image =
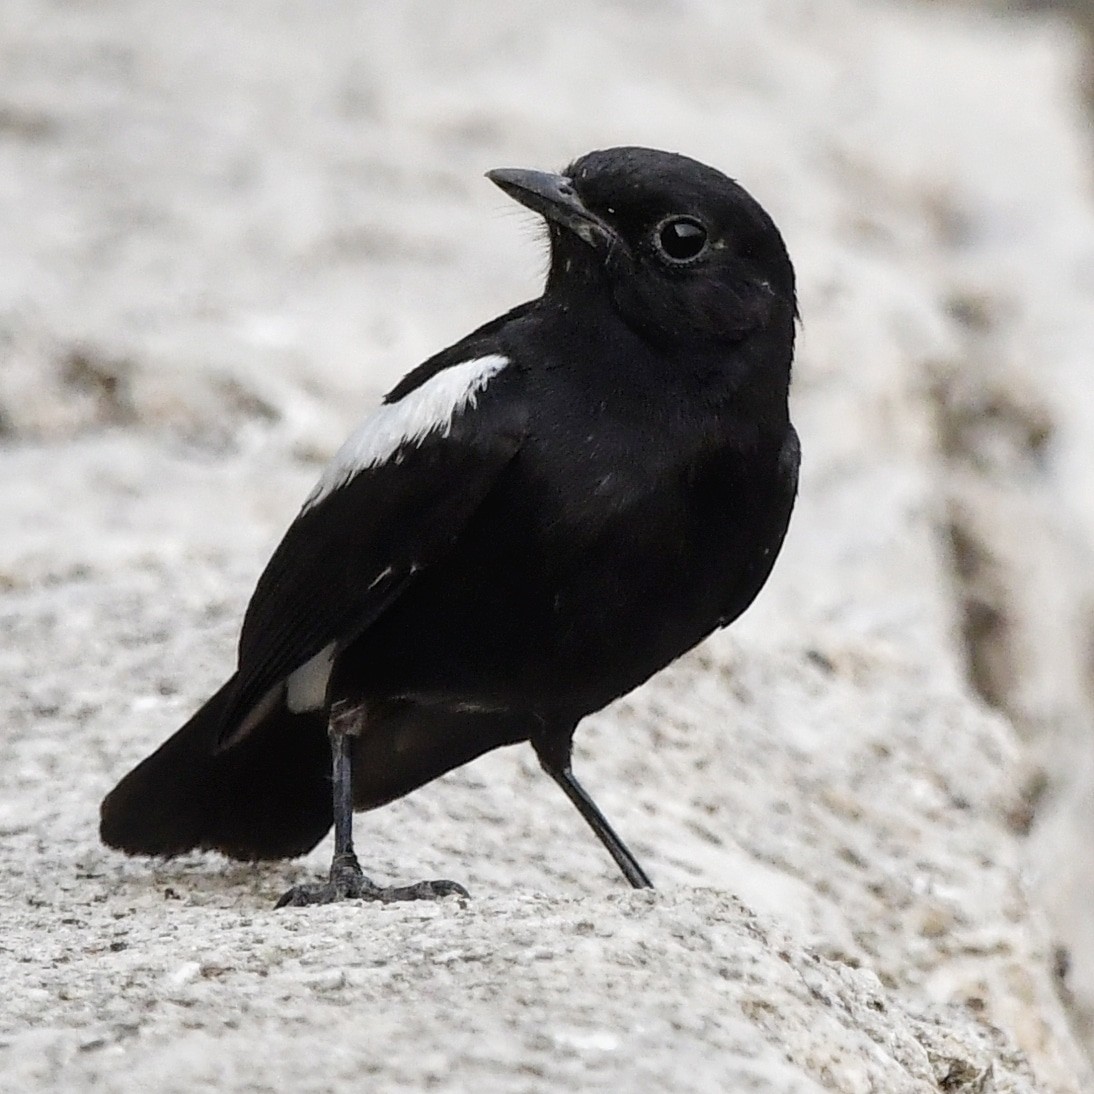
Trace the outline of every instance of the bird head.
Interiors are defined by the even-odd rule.
[[[595,285],[607,291],[620,315],[654,343],[736,342],[761,328],[792,335],[796,311],[794,271],[779,231],[768,214],[740,185],[717,170],[682,155],[638,147],[621,147],[591,152],[570,164],[561,174],[519,169],[497,169],[487,176],[515,200],[545,217],[552,250],[547,292],[587,292]]]

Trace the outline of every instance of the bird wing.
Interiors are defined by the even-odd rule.
[[[348,439],[331,462],[262,573],[247,610],[240,639],[236,690],[223,722],[219,747],[230,747],[246,737],[272,703],[283,694],[292,709],[309,709],[323,705],[330,664],[338,653],[363,633],[422,571],[444,555],[523,443],[528,412],[518,371],[498,352],[459,360],[449,351],[410,374]]]

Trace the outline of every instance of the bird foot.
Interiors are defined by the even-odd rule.
[[[336,856],[331,868],[329,881],[325,883],[294,886],[279,899],[275,907],[298,907],[339,902],[344,900],[357,899],[387,903],[412,900],[439,899],[453,895],[469,897],[467,890],[456,882],[441,879],[424,881],[404,886],[381,887],[363,874],[355,855],[351,853]]]

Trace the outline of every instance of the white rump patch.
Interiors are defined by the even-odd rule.
[[[290,674],[286,681],[286,705],[290,711],[297,714],[321,709],[325,705],[328,685],[334,657],[335,643],[331,642],[321,651]]]
[[[316,486],[305,502],[301,512],[306,512],[362,471],[386,462],[404,445],[419,445],[431,434],[448,435],[456,416],[475,404],[477,396],[485,387],[510,361],[506,356],[492,354],[445,368],[394,403],[383,404],[351,434],[329,463]]]

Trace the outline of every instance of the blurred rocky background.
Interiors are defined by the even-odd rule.
[[[0,1090],[367,1090],[1090,1091],[1094,1032],[1094,226],[1089,5],[906,3],[859,0],[556,0],[555,4],[214,0],[6,0],[0,15],[0,711]],[[230,670],[240,614],[263,562],[342,436],[415,362],[537,290],[545,261],[534,224],[481,177],[491,166],[560,166],[589,148],[635,142],[684,151],[735,175],[776,217],[799,270],[802,322],[793,405],[805,455],[801,498],[783,559],[747,617],[581,729],[578,769],[658,883],[653,895],[624,892],[612,865],[522,748],[490,756],[359,822],[361,854],[376,877],[456,876],[475,900],[422,907],[270,910],[285,885],[324,869],[326,847],[297,863],[250,868],[199,855],[163,864],[124,860],[97,845],[97,801],[119,776],[178,725]]]

